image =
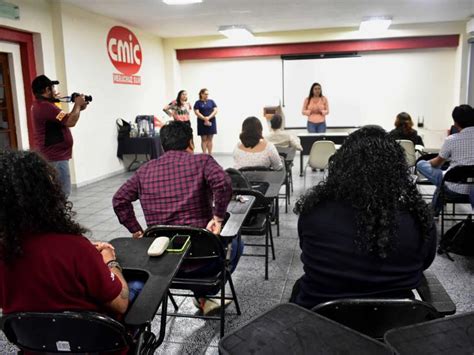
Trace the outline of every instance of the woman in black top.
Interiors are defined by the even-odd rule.
[[[379,126],[366,126],[351,134],[330,161],[327,179],[309,190],[296,204],[295,211],[299,216],[298,231],[302,253],[301,258],[304,265],[304,275],[295,283],[291,301],[310,309],[320,303],[339,298],[381,297],[412,297],[410,290],[418,286],[424,269],[428,268],[434,259],[436,246],[436,234],[430,209],[424,201],[410,178],[403,151],[400,145]]]
[[[395,129],[390,131],[390,135],[396,140],[408,140],[412,141],[416,145],[420,145],[424,146],[422,138],[418,135],[416,130],[413,129],[413,122],[410,115],[406,112],[402,112],[397,115],[395,122]]]

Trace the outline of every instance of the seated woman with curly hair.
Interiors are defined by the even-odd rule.
[[[320,303],[341,298],[386,297],[397,298],[413,297],[410,290],[419,286],[423,271],[433,262],[436,248],[436,233],[431,212],[410,178],[402,147],[379,126],[366,126],[351,134],[330,161],[327,179],[311,189],[296,203],[295,212],[299,215],[298,230],[304,274],[294,285],[291,301],[307,308],[311,308]]]
[[[16,312],[49,312],[71,310],[87,310],[107,313],[113,316],[119,316],[126,312],[129,302],[129,291],[118,264],[115,260],[114,248],[108,243],[92,243],[82,235],[86,230],[71,219],[71,203],[67,201],[57,177],[56,170],[37,154],[32,152],[0,151],[0,306],[5,314]]]

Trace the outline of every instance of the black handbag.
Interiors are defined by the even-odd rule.
[[[126,121],[121,118],[118,118],[116,121],[118,135],[118,139],[123,139],[128,138],[130,137],[131,125]]]

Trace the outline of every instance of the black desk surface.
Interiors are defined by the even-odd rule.
[[[294,159],[296,154],[296,149],[292,147],[286,147],[288,148],[282,147],[278,147],[278,146],[276,147],[279,154],[283,156],[286,162],[293,162]]]
[[[474,312],[447,317],[411,326],[404,327],[392,330],[385,334],[385,342],[399,354],[440,354],[459,355],[463,354],[470,355],[474,354]]]
[[[149,155],[150,159],[155,159],[164,153],[161,145],[161,141],[159,135],[151,137],[146,137],[126,138],[118,140],[117,157],[123,160],[123,155],[128,154],[144,154]]]
[[[220,354],[239,354],[279,355],[296,354],[300,355],[309,354],[391,354],[388,348],[381,343],[374,340],[340,324],[293,304],[281,304],[254,319],[241,328],[226,335],[219,343]]]
[[[255,200],[254,196],[243,195],[248,200],[244,202],[237,201],[233,198],[229,203],[227,210],[229,217],[226,222],[220,234],[221,237],[233,238],[237,235],[241,228],[243,223],[251,208]]]
[[[167,296],[167,292],[172,280],[179,268],[183,260],[186,253],[165,253],[158,257],[149,257],[146,252],[155,238],[142,238],[138,239],[128,238],[118,238],[109,242],[114,246],[118,261],[124,269],[142,270],[148,273],[149,277],[145,284],[143,289],[129,309],[125,316],[124,323],[128,325],[139,326],[145,324],[153,319],[163,298]]]
[[[279,194],[280,188],[285,181],[286,173],[284,169],[276,171],[241,171],[247,178],[251,182],[266,182],[270,185],[265,193],[265,198],[277,198]]]

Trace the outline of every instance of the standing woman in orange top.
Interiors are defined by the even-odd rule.
[[[308,117],[307,128],[309,133],[326,133],[326,122],[325,118],[328,113],[329,115],[329,106],[327,98],[322,94],[322,89],[320,83],[313,83],[310,90],[309,96],[305,100],[303,105],[302,114]]]

